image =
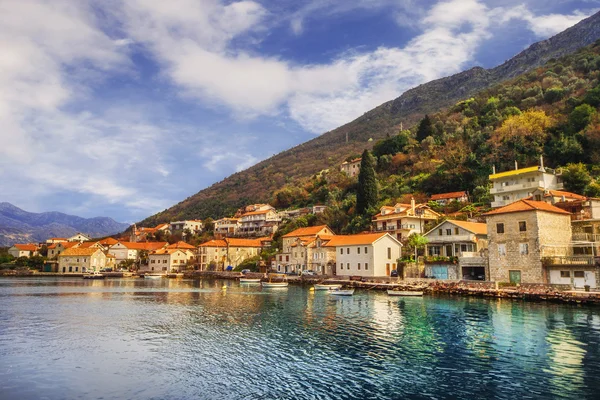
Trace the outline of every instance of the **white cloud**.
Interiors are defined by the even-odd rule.
[[[512,19],[522,20],[526,22],[530,30],[539,38],[547,38],[563,31],[591,15],[597,10],[585,12],[577,10],[570,14],[551,14],[535,16],[525,5],[520,5],[507,10],[503,10],[501,21],[506,22]]]

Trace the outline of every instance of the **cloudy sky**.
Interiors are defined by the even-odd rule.
[[[550,37],[600,9],[600,0],[447,0],[305,0],[242,1],[198,0],[0,0],[0,202],[5,200],[29,211],[59,211],[86,217],[109,216],[121,222],[133,222],[160,211],[239,170],[351,120],[416,85],[477,65],[495,67],[533,42]]]

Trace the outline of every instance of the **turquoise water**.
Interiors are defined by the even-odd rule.
[[[0,278],[0,399],[192,399],[450,399],[454,398],[491,399],[600,398],[600,308],[502,300],[487,300],[455,297],[391,298],[384,293],[358,289],[353,297],[336,297],[324,292],[312,292],[300,286],[268,290],[255,286],[242,287],[235,281],[112,279],[100,281],[42,278]]]

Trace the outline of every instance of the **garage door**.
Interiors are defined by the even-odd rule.
[[[448,267],[446,266],[432,266],[432,274],[433,278],[438,279],[448,279]]]

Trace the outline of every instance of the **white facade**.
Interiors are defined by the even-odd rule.
[[[365,236],[374,237],[372,242],[351,244],[353,240],[345,240],[342,236],[337,236],[330,241],[329,245],[335,245],[336,263],[336,275],[344,275],[368,277],[386,276],[390,276],[391,271],[397,269],[397,261],[400,257],[401,251],[401,243],[390,235],[386,234],[353,235],[345,236]]]
[[[528,198],[537,190],[559,190],[563,189],[563,185],[559,175],[555,171],[537,166],[499,173],[491,174],[489,178],[492,186],[490,190],[490,194],[494,195],[494,200],[491,205],[494,208],[505,206],[519,200]]]
[[[193,233],[198,233],[202,231],[203,227],[203,222],[199,220],[185,220],[181,221],[170,222],[170,232],[183,231],[188,230]]]
[[[88,241],[92,239],[90,237],[86,235],[81,233],[78,233],[67,239],[67,241],[72,242],[79,242]]]

